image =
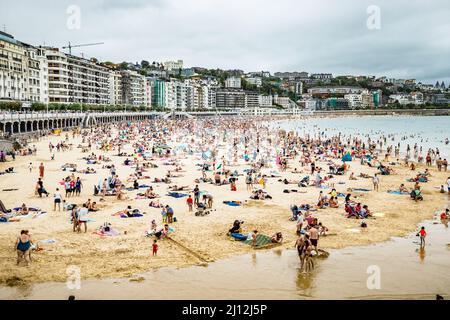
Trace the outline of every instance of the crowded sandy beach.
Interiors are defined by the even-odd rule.
[[[419,222],[437,217],[446,224],[449,217],[446,211],[450,182],[447,158],[436,148],[428,150],[415,145],[401,144],[402,137],[386,136],[372,140],[366,136],[331,135],[321,134],[302,135],[273,126],[273,120],[283,121],[288,119],[242,117],[238,118],[214,117],[208,118],[127,122],[59,132],[31,140],[14,154],[1,154],[0,171],[0,285],[13,285],[53,281],[66,281],[68,268],[77,266],[83,279],[129,277],[153,269],[168,266],[183,267],[193,265],[204,265],[223,258],[259,250],[288,249],[296,248],[299,255],[299,268],[305,273],[312,272],[316,259],[327,259],[329,249],[377,243],[417,230],[421,241],[426,241],[426,230],[416,229]]]

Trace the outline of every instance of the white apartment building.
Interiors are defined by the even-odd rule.
[[[254,85],[258,87],[261,87],[262,85],[262,78],[260,77],[249,77],[251,78],[246,78],[246,80],[249,84]]]
[[[230,77],[225,80],[225,87],[228,88],[241,88],[241,78],[239,77]]]
[[[204,109],[214,109],[216,106],[216,90],[218,86],[217,81],[213,80],[201,79],[203,80],[185,80],[184,84],[186,92],[185,103],[187,109],[195,110]]]
[[[37,52],[36,55],[39,62],[39,66],[40,70],[39,75],[40,95],[39,100],[41,103],[48,104],[49,102],[49,96],[48,92],[49,88],[48,77],[48,61],[46,55],[46,50],[42,48],[36,48]]]
[[[362,103],[362,94],[348,94],[344,95],[344,99],[347,99],[349,102],[349,107],[353,109],[361,107]]]
[[[0,31],[0,100],[17,100],[24,101],[28,100],[28,75],[27,71],[28,63],[28,56],[23,44],[16,40],[10,35]]]
[[[49,103],[70,103],[69,98],[69,86],[68,63],[67,58],[65,54],[61,52],[56,49],[47,48],[45,52],[47,60],[48,66],[48,89]]]
[[[389,103],[393,103],[397,102],[402,105],[413,104],[419,105],[424,103],[424,97],[422,93],[420,92],[413,92],[410,94],[398,94],[390,95],[389,98]]]
[[[274,103],[279,105],[283,107],[284,108],[289,108],[291,105],[291,101],[289,97],[279,97],[278,95],[274,95],[273,102]]]
[[[189,106],[191,109],[193,104],[192,97],[192,86],[181,81],[175,80],[172,79],[170,82],[167,82],[165,91],[166,97],[166,106],[170,109],[177,109],[186,110]],[[187,87],[190,87],[188,95],[187,91],[188,91]],[[189,101],[187,100],[189,96]]]
[[[120,72],[111,70],[109,74],[109,100],[110,98],[109,104],[114,105],[121,105],[123,104],[122,97],[123,94],[122,89],[122,76]]]
[[[183,68],[183,60],[178,60],[176,61],[167,61],[163,63],[164,68],[169,71],[174,70],[184,69]]]
[[[109,69],[93,61],[61,52],[55,48],[46,48],[45,52],[48,65],[48,94],[50,103],[61,103],[66,104],[77,103],[82,104],[105,105],[110,103],[110,73]]]
[[[104,105],[109,103],[109,69],[101,65],[90,60],[70,55],[67,55],[68,62],[69,102],[72,103],[78,103]]]
[[[30,103],[35,102],[39,102],[41,97],[40,75],[41,71],[40,66],[40,61],[38,58],[38,50],[31,46],[25,45],[27,58],[27,66],[26,70],[27,82],[27,89],[26,87],[27,95],[27,99]]]
[[[304,99],[306,100],[301,100],[299,104],[304,107],[304,109],[308,110],[312,110],[312,111],[316,110],[316,106],[317,104],[316,100],[310,99]]]
[[[264,107],[269,108],[273,106],[273,97],[270,95],[259,95],[258,97],[258,101],[259,107]]]
[[[122,103],[127,105],[140,106],[148,106],[151,100],[151,96],[147,96],[148,92],[147,88],[149,84],[145,76],[141,75],[135,71],[128,70],[124,70],[120,72],[121,78],[122,88]]]

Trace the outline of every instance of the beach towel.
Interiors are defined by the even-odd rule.
[[[242,204],[241,202],[235,201],[223,201],[224,204],[231,206],[241,206]]]
[[[409,193],[406,193],[398,191],[389,191],[386,193],[394,195],[409,195]]]
[[[131,216],[125,215],[127,214],[123,214],[122,213],[121,218],[130,218],[143,217],[143,214],[139,213],[132,213]]]
[[[237,241],[245,241],[247,238],[247,236],[242,234],[236,233],[231,233],[231,237],[235,239]]]
[[[48,239],[44,240],[39,240],[38,243],[47,244],[52,244],[56,243],[56,240],[54,239]]]
[[[33,211],[37,212],[41,210],[38,208],[29,207],[28,209],[29,211]],[[13,208],[13,211],[20,211],[21,209],[21,207],[17,207]]]
[[[261,234],[257,234],[256,239],[256,246],[259,247],[267,245],[272,243],[271,238],[271,237]],[[248,245],[252,245],[253,241],[251,240],[245,240],[244,243]]]
[[[352,191],[361,192],[370,192],[371,190],[363,188],[353,188]]]
[[[169,192],[168,195],[169,196],[176,198],[178,198],[187,197],[188,195],[189,194],[185,194],[176,192]]]
[[[92,233],[99,235],[100,236],[118,236],[120,233],[116,231],[111,229],[111,230],[107,232],[98,230]]]

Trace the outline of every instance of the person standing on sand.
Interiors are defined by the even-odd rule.
[[[44,172],[45,168],[42,162],[41,163],[39,167],[39,176],[40,178],[44,178]]]
[[[167,219],[167,223],[173,223],[173,218],[174,212],[172,208],[168,205],[166,205]]]
[[[189,212],[192,212],[193,210],[193,200],[191,195],[189,195],[189,196],[186,201],[186,202],[188,206]]]
[[[87,225],[88,219],[87,214],[88,216],[89,211],[86,205],[87,204],[83,204],[83,207],[78,209],[77,216],[77,222],[78,220],[77,229],[78,233],[82,232],[81,231],[81,224],[84,224],[84,229],[86,234],[87,230]]]
[[[155,239],[152,245],[152,252],[153,256],[156,256],[157,255],[158,247],[157,240]]]
[[[199,189],[198,185],[196,185],[193,191],[194,193],[194,204],[198,206],[199,204],[200,193],[200,189]]]
[[[61,207],[62,197],[61,193],[59,192],[59,188],[57,188],[55,193],[54,196],[54,210],[52,211],[56,211],[56,207],[58,206],[58,211],[61,211]]]
[[[374,189],[374,191],[379,191],[379,186],[380,180],[378,176],[378,174],[374,174],[374,177],[372,178]]]

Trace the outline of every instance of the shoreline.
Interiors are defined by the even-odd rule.
[[[82,279],[81,290],[85,290],[79,293],[83,299],[82,295],[88,292],[94,291],[97,286],[106,286],[116,292],[110,292],[108,296],[102,299],[127,299],[117,292],[121,290],[115,287],[127,287],[138,292],[138,297],[135,299],[144,299],[153,298],[147,296],[141,297],[142,294],[147,292],[144,288],[138,287],[133,288],[133,284],[139,284],[151,282],[158,278],[158,274],[168,272],[176,279],[180,278],[186,278],[186,274],[195,279],[195,275],[198,267],[210,267],[209,263],[207,266],[196,265],[182,266],[167,266],[149,270],[126,277],[96,278]],[[70,289],[65,286],[63,281],[49,281],[51,282],[31,283],[23,284],[16,286],[0,285],[0,295],[3,294],[3,299],[36,299],[36,294],[38,294],[38,299],[63,299],[70,294],[77,293],[78,290]],[[330,253],[331,259],[345,263],[343,256],[374,250],[380,255],[382,250],[391,249],[414,238],[414,232],[411,232],[401,237],[391,237],[385,241],[361,246],[357,245],[338,249],[332,249]],[[235,260],[242,261],[254,259],[254,253],[244,253],[231,257],[225,257],[211,263],[211,273],[215,273],[218,265],[224,268],[235,266]],[[295,249],[290,248],[258,250],[259,257],[262,255],[270,259],[269,255],[284,256],[297,256]],[[397,297],[401,299],[404,294],[400,293],[383,293],[374,295],[369,292],[363,294],[358,292],[352,299],[376,299],[382,296],[388,298]],[[47,287],[52,287],[58,293],[53,293],[51,296],[39,297],[39,292],[42,292],[43,286]],[[420,225],[425,225],[427,229],[432,228],[436,228],[437,219],[420,221]],[[408,295],[408,298],[416,296],[420,299],[428,297],[434,297],[434,292],[426,294],[423,292]],[[323,272],[324,266],[322,265],[331,263],[330,258],[318,262],[319,267]],[[410,247],[403,247],[396,250],[399,255],[406,250],[410,250]],[[312,296],[304,295],[303,298],[318,299],[324,298],[320,296]],[[194,299],[205,299],[205,293],[201,296],[195,296],[199,294],[194,292]],[[169,288],[168,294],[172,296],[173,292],[174,288]],[[450,294],[450,292],[445,292],[439,291],[439,293],[445,296]],[[182,296],[178,296],[173,299],[186,299]],[[370,259],[364,259],[365,263],[370,263]],[[246,299],[239,296],[232,299]],[[269,297],[261,297],[261,299],[274,299]],[[310,277],[316,278],[318,274],[314,274]],[[446,249],[437,249],[444,252]],[[309,286],[302,289],[311,289]],[[16,290],[15,295],[11,290]],[[86,285],[89,289],[84,289]],[[357,264],[362,265],[361,261]],[[424,257],[419,256],[421,260]],[[336,299],[342,299],[341,296]],[[446,243],[448,247],[450,243]],[[8,291],[11,292],[8,296]]]

